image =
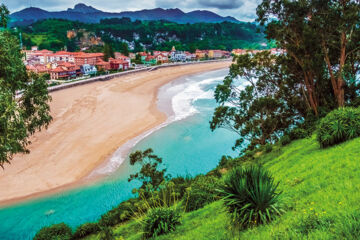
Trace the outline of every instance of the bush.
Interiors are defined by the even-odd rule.
[[[111,228],[109,227],[103,227],[101,230],[100,236],[100,240],[115,240],[115,236]]]
[[[66,240],[70,240],[72,236],[72,231],[70,227],[64,223],[59,223],[61,224],[55,224],[48,227],[45,227],[43,228],[35,235],[34,240],[59,240],[57,239]]]
[[[84,237],[88,236],[88,235],[96,233],[100,231],[101,230],[98,224],[96,223],[87,223],[83,224],[78,227],[73,235],[73,239],[82,239]]]
[[[353,108],[347,107],[335,110],[331,112],[322,119],[317,129],[317,139],[323,149],[324,148],[352,139],[360,136],[360,108]]]
[[[177,210],[176,210],[172,208],[153,208],[155,209],[150,209],[148,213],[144,219],[143,224],[144,238],[146,239],[156,237],[163,234],[174,231],[175,230],[177,225],[181,224],[180,219],[181,217]]]
[[[186,204],[185,209],[188,212],[196,210],[201,208],[210,203],[215,201],[219,198],[219,194],[217,190],[222,186],[221,181],[217,178],[213,176],[205,176],[201,175],[195,178],[193,182],[188,190],[188,193],[184,197],[183,203]]]
[[[302,139],[308,137],[309,134],[308,133],[305,129],[301,128],[297,128],[299,127],[295,128],[289,133],[289,135],[290,139],[293,140]]]
[[[286,145],[290,143],[291,143],[291,139],[288,135],[284,135],[280,140],[281,145],[285,146]]]
[[[133,215],[132,213],[137,209],[135,206],[136,202],[137,203],[141,201],[137,198],[133,198],[119,204],[119,205],[108,212],[102,215],[100,220],[99,221],[99,225],[104,226],[113,226],[117,224],[121,223],[130,219]]]
[[[278,215],[282,213],[282,210],[279,204],[279,197],[281,193],[277,192],[278,183],[275,183],[274,180],[266,170],[258,166],[250,166],[246,167],[239,167],[232,170],[225,181],[225,186],[220,190],[221,196],[222,194],[224,204],[230,214],[230,219],[233,226],[237,228],[243,229],[253,225],[256,225],[266,223],[274,219]]]
[[[265,151],[266,153],[270,153],[273,149],[272,145],[270,144],[266,144],[265,147]]]

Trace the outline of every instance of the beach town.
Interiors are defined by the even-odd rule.
[[[159,51],[131,53],[126,56],[119,52],[115,52],[113,58],[111,57],[106,60],[103,53],[99,52],[95,53],[59,51],[55,52],[45,49],[39,50],[36,45],[29,50],[24,50],[24,63],[28,71],[40,74],[48,74],[49,82],[54,84],[76,79],[100,75],[133,69],[137,69],[146,67],[172,63],[187,62],[195,62],[209,60],[227,59],[233,56],[249,53],[254,54],[262,50],[257,50],[235,49],[231,51],[219,50],[197,50],[193,53],[186,51],[177,51],[174,46],[171,51]],[[279,49],[270,49],[272,54],[277,54],[283,52]]]

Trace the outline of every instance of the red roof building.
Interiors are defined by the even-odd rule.
[[[37,64],[35,65],[27,65],[26,67],[27,71],[33,72],[39,74],[48,73],[49,71],[49,70],[45,65],[41,64]]]
[[[110,58],[109,61],[111,70],[127,70],[129,67],[129,63],[126,61],[120,59],[116,59]]]
[[[91,53],[78,52],[74,53],[74,61],[77,66],[81,66],[85,64],[94,65],[92,66],[96,65],[97,61],[102,60],[103,60],[104,56],[104,54],[102,53]]]
[[[170,62],[169,61],[169,60],[168,56],[164,55],[163,53],[155,54],[155,51],[154,53],[155,57],[157,60],[157,62],[164,63]]]
[[[99,71],[100,70],[105,70],[103,71],[111,70],[111,67],[109,62],[105,62],[104,60],[100,59],[95,63],[97,64],[95,64]]]
[[[51,79],[57,80],[58,79],[68,79],[75,78],[81,75],[81,72],[80,67],[75,65],[75,64],[67,62],[58,62],[58,64],[56,68],[49,70]]]

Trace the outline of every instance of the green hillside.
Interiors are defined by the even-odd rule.
[[[274,44],[266,45],[267,41],[263,32],[264,29],[252,23],[233,23],[229,22],[217,23],[208,23],[182,24],[164,21],[132,21],[127,18],[120,19],[105,19],[98,23],[90,24],[58,19],[49,19],[36,22],[28,26],[21,27],[13,32],[18,37],[18,31],[22,32],[23,46],[29,49],[36,44],[40,49],[46,49],[57,51],[62,49],[66,46],[70,50],[78,50],[83,47],[94,47],[93,51],[97,50],[96,46],[101,47],[102,44],[98,45],[89,42],[91,37],[100,38],[104,42],[109,43],[119,52],[123,43],[127,43],[130,49],[136,52],[143,51],[144,46],[148,50],[163,50],[169,51],[174,46],[179,50],[194,51],[197,49],[216,49],[231,50],[237,48],[260,49],[268,48]],[[67,39],[67,30],[76,33],[71,39]],[[263,31],[258,34],[258,30]]]
[[[320,149],[318,142],[313,138],[298,140],[286,146],[275,146],[272,152],[267,154],[262,154],[255,159],[271,171],[276,180],[280,182],[279,189],[283,191],[282,199],[286,206],[286,213],[270,224],[256,227],[235,234],[228,231],[227,216],[220,200],[198,210],[184,215],[182,219],[182,225],[178,226],[175,232],[159,237],[158,239],[266,239],[356,239],[360,234],[360,210],[358,204],[360,200],[360,138],[326,149]],[[136,219],[127,223],[116,226],[113,230],[119,239],[141,239],[141,227]],[[92,235],[85,239],[99,239],[99,235]]]

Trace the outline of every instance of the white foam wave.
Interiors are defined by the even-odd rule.
[[[209,90],[207,91],[203,89],[204,86],[212,84],[219,81],[223,79],[223,77],[219,77],[217,78],[213,78],[205,79],[201,81],[197,82],[190,82],[186,84],[184,90],[175,95],[172,99],[172,106],[175,116],[175,121],[182,120],[199,112],[194,106],[194,102],[200,99],[211,99],[213,96],[213,90]]]

